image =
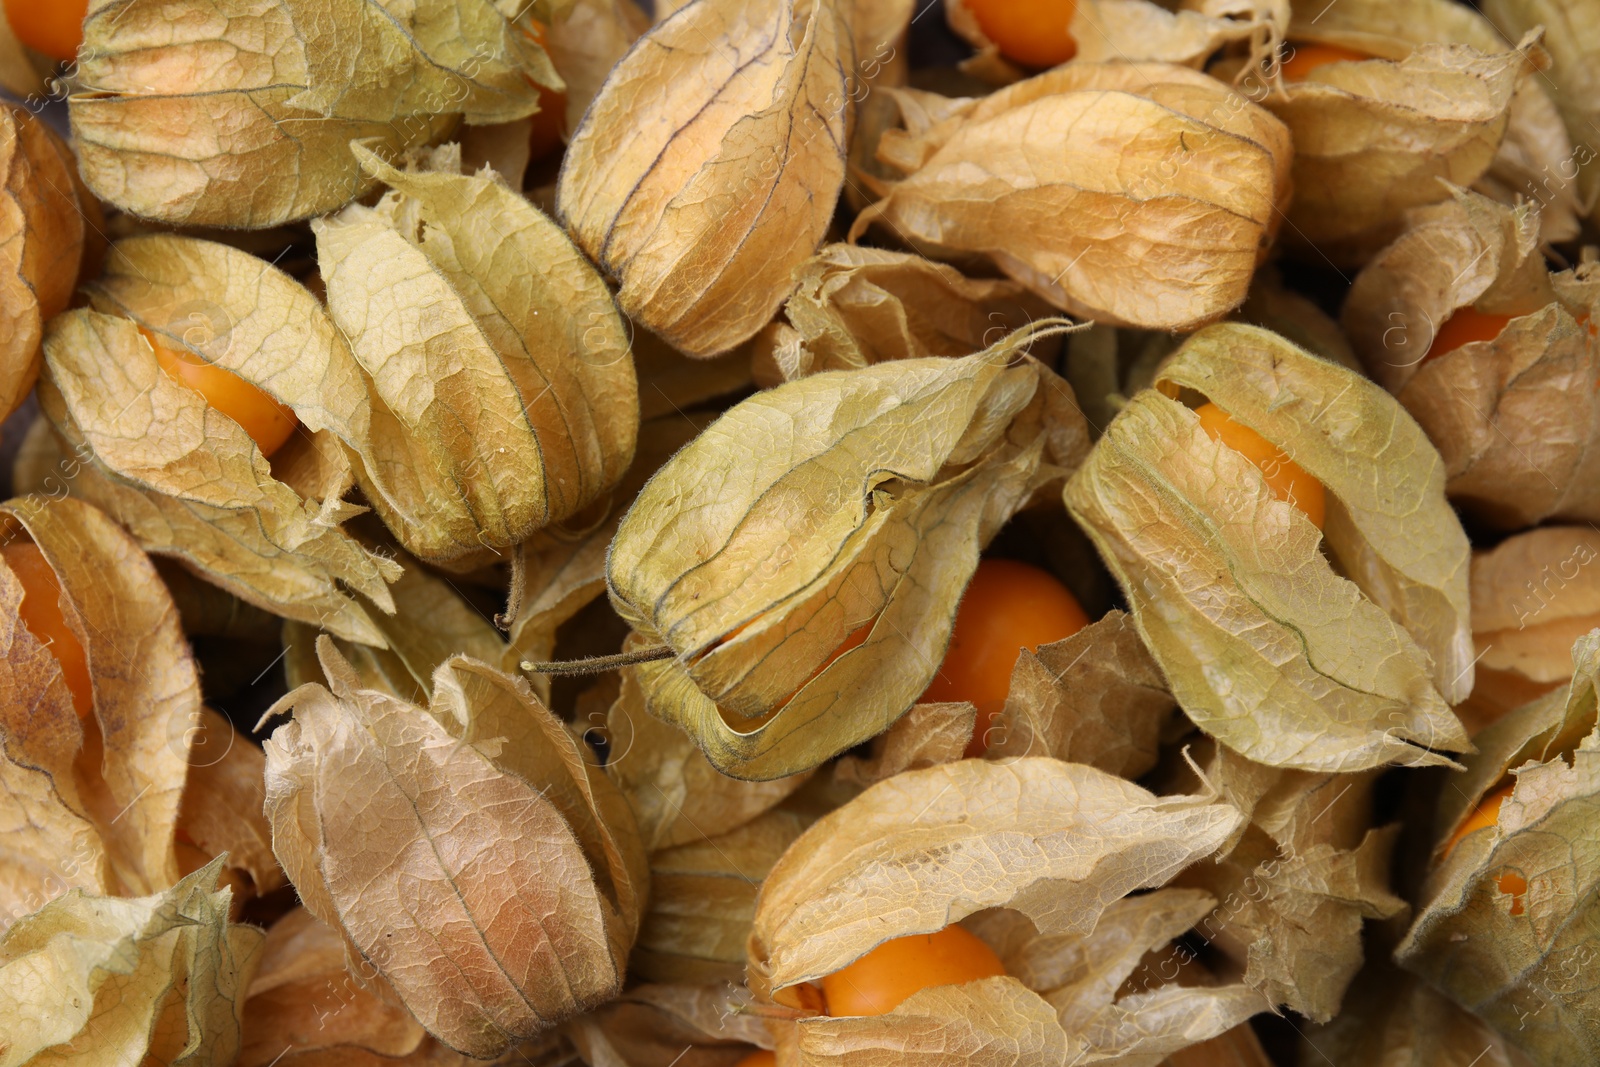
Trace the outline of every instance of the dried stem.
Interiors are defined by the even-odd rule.
[[[668,659],[676,654],[670,646],[660,645],[616,654],[569,661],[541,662],[523,661],[519,666],[526,672],[544,675],[562,676],[595,674],[632,665]]]

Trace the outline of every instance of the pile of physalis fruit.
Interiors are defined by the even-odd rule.
[[[1600,1062],[1600,170],[1600,0],[947,0],[533,0],[4,0],[0,130],[0,398],[14,459],[0,542],[0,1067],[459,1067],[478,1060],[535,1067],[1262,1067],[1579,1067]]]

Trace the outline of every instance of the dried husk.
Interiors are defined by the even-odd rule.
[[[987,733],[987,758],[1005,760],[1026,756],[1045,756],[1088,765],[1131,780],[1139,777],[1156,765],[1161,738],[1176,706],[1159,669],[1127,615],[1115,609],[1069,638],[1039,647],[1036,651],[1022,650],[1015,665],[1004,710]]]
[[[637,427],[637,388],[624,324],[602,279],[554,223],[491,173],[461,176],[456,153],[441,149],[415,170],[399,172],[368,151],[356,149],[363,166],[391,187],[375,208],[357,204],[314,224],[329,313],[372,382],[374,418],[359,475],[373,507],[410,552],[426,562],[448,562],[514,545],[545,526],[571,518],[617,483],[632,459]]]
[[[725,352],[758,332],[793,289],[792,270],[820,247],[842,186],[853,104],[845,78],[854,58],[851,26],[832,0],[699,0],[655,25],[612,71],[573,137],[564,161],[558,192],[559,211],[581,249],[620,283],[619,301],[627,315],[689,355],[704,358]],[[636,117],[640,99],[666,120],[641,127]]]
[[[720,771],[762,781],[806,770],[885,729],[917,700],[942,658],[959,597],[986,542],[1032,495],[1076,465],[1088,441],[1067,385],[1022,352],[1036,332],[1022,331],[969,358],[906,360],[790,382],[738,404],[659,470],[624,517],[612,546],[606,577],[614,607],[649,642],[663,641],[678,655],[638,668],[651,713],[685,728]],[[874,619],[864,643],[820,668],[850,632]]]
[[[1012,281],[966,278],[953,268],[912,254],[832,243],[795,269],[799,289],[786,301],[783,317],[757,335],[751,356],[757,383],[767,387],[823,371],[851,369],[892,360],[936,356],[964,356],[988,347],[998,339],[1052,313],[1048,305]]]
[[[1071,34],[1078,47],[1075,58],[1082,61],[1166,62],[1200,69],[1218,50],[1234,44],[1245,45],[1252,60],[1261,61],[1275,53],[1290,20],[1289,0],[1186,0],[1173,10],[1147,0],[1079,0],[1072,15]]]
[[[408,557],[397,555],[394,560],[405,569],[390,590],[397,611],[376,621],[387,645],[381,648],[334,639],[335,648],[361,679],[361,688],[380,689],[411,703],[424,704],[431,698],[435,670],[453,655],[464,655],[482,662],[499,663],[506,647],[491,621],[460,596],[448,579],[430,573]],[[316,657],[317,631],[313,626],[290,621],[283,626],[284,668],[290,690],[309,682],[328,684]]]
[[[772,1041],[760,1019],[737,1011],[743,1001],[731,996],[726,986],[644,985],[635,987],[607,1005],[568,1024],[565,1030],[585,1062],[596,1067],[733,1067],[757,1046],[771,1047]]]
[[[1363,963],[1363,919],[1389,919],[1404,912],[1406,903],[1390,891],[1390,858],[1401,826],[1371,827],[1372,772],[1353,775],[1319,774],[1262,766],[1218,746],[1204,760],[1206,778],[1221,791],[1223,797],[1249,814],[1251,821],[1219,861],[1191,866],[1175,883],[1207,890],[1219,903],[1196,927],[1196,935],[1222,952],[1243,971],[1242,980],[1272,1001],[1321,1023],[1333,1018]]]
[[[1375,958],[1352,986],[1341,1014],[1330,1023],[1302,1035],[1302,1055],[1339,1067],[1489,1067],[1526,1067],[1527,1061],[1487,1024],[1387,960]]]
[[[6,780],[4,911],[0,922],[9,922],[73,886],[97,894],[141,896],[164,891],[181,875],[173,845],[190,764],[204,761],[194,746],[203,724],[198,674],[174,607],[153,567],[134,542],[104,514],[77,500],[23,497],[0,506],[7,539],[32,538],[60,584],[62,613],[84,648],[94,693],[93,715],[80,724],[56,657],[16,620],[23,587],[7,567],[0,565],[0,602],[4,602],[7,636],[3,773]]]
[[[364,510],[342,501],[354,478],[339,439],[362,440],[371,416],[361,369],[312,294],[282,272],[235,248],[191,238],[162,235],[127,239],[113,246],[102,278],[90,287],[91,306],[57,316],[47,327],[40,405],[60,436],[58,450],[83,461],[62,472],[73,493],[97,504],[129,528],[147,551],[174,556],[200,575],[264,610],[325,627],[351,640],[383,644],[367,609],[340,586],[351,588],[384,612],[394,610],[385,586],[397,569],[359,546],[339,524]],[[299,433],[268,463],[243,428],[163,371],[142,329],[166,346],[224,367],[293,408],[309,433]]]
[[[1600,1014],[1592,963],[1600,949],[1596,903],[1600,874],[1594,830],[1600,798],[1600,726],[1596,726],[1596,674],[1600,669],[1600,632],[1582,637],[1573,648],[1574,676],[1569,690],[1552,693],[1493,723],[1478,735],[1479,752],[1465,760],[1467,772],[1441,793],[1435,855],[1445,852],[1452,834],[1493,786],[1514,774],[1515,790],[1499,807],[1498,823],[1467,835],[1440,861],[1423,887],[1418,917],[1394,954],[1399,963],[1487,1022],[1537,1063],[1587,1063],[1600,1053]],[[1507,872],[1524,878],[1526,890],[1501,886]]]
[[[766,782],[744,781],[726,776],[713,767],[682,728],[649,715],[637,671],[623,670],[619,696],[607,711],[605,724],[610,750],[605,772],[623,793],[634,812],[645,847],[651,852],[717,837],[743,826],[782,802],[809,779],[808,771]],[[636,637],[629,644],[637,648]]]
[[[577,129],[587,108],[598,93],[610,71],[652,24],[650,16],[633,0],[576,0],[552,19],[545,34],[545,46],[552,64],[565,84],[566,104],[563,126],[567,132]]]
[[[1474,641],[1480,657],[1470,705],[1481,719],[1493,719],[1569,681],[1572,671],[1571,647],[1576,640],[1600,625],[1600,568],[1589,566],[1600,558],[1600,536],[1590,527],[1558,526],[1537,529],[1509,538],[1493,549],[1473,554],[1471,598]]]
[[[834,764],[834,782],[848,788],[861,789],[908,770],[921,769],[962,759],[976,728],[978,711],[975,705],[965,702],[917,704],[885,731],[870,741],[865,755],[846,754]]]
[[[1358,372],[1363,372],[1363,366],[1338,323],[1309,298],[1285,286],[1273,268],[1263,268],[1254,279],[1249,297],[1236,313],[1237,320],[1266,328],[1307,351]]]
[[[230,892],[214,890],[221,862],[215,861],[162,892],[133,899],[95,896],[76,888],[0,934],[0,1016],[6,1020],[5,1042],[0,1048],[6,1065],[73,1063],[165,1063],[187,1067],[227,1067],[238,1056],[245,989],[258,962],[263,936],[258,928],[228,924]]]
[[[243,1037],[238,1067],[265,1067],[274,1061],[285,1067],[320,1067],[337,1061],[366,1067],[418,1055],[422,1062],[432,1039],[370,968],[354,971],[347,969],[345,942],[339,933],[301,906],[281,918],[267,930],[258,969],[250,985],[245,1003]]]
[[[1576,238],[1584,208],[1573,178],[1578,162],[1593,155],[1589,149],[1575,156],[1572,140],[1547,89],[1553,87],[1542,71],[1548,56],[1535,49],[1529,59],[1537,68],[1523,72],[1510,101],[1505,135],[1488,170],[1472,186],[1508,206],[1530,197],[1542,202],[1541,238],[1548,242]],[[1418,47],[1433,44],[1465,45],[1485,54],[1504,53],[1520,33],[1504,40],[1489,21],[1468,6],[1445,0],[1414,0],[1401,4],[1377,0],[1354,0],[1323,11],[1304,5],[1288,31],[1296,42],[1332,44],[1390,60],[1402,60]]]
[[[85,179],[96,194],[133,214],[175,224],[261,228],[330,211],[370,189],[376,176],[359,168],[348,146],[356,140],[389,157],[444,136],[459,121],[496,124],[535,113],[540,83],[558,89],[561,81],[530,34],[525,13],[512,22],[488,0],[430,0],[394,7],[361,0],[276,0],[255,6],[238,0],[95,0],[87,19],[70,111]]]
[[[1349,578],[1336,574],[1320,550],[1324,537],[1295,506],[1273,496],[1254,463],[1208,437],[1189,408],[1153,389],[1140,393],[1124,408],[1066,488],[1065,499],[1127,594],[1135,623],[1188,716],[1220,742],[1259,763],[1315,771],[1354,771],[1397,761],[1411,766],[1450,762],[1443,752],[1466,750],[1466,735],[1448,706],[1472,688],[1472,650],[1467,607],[1468,541],[1444,499],[1440,462],[1420,430],[1387,394],[1362,378],[1256,327],[1227,323],[1195,334],[1161,369],[1161,384],[1198,391],[1283,450],[1328,489],[1327,544]]]
[[[1552,275],[1540,255],[1538,212],[1532,204],[1510,209],[1472,193],[1458,192],[1450,202],[1413,213],[1403,234],[1358,276],[1343,311],[1344,324],[1369,371],[1417,419],[1445,459],[1448,495],[1464,510],[1493,528],[1518,529],[1552,518],[1593,520],[1600,516],[1600,400],[1591,386],[1600,375],[1600,344],[1588,324],[1600,301],[1600,288],[1592,266]],[[1458,308],[1512,316],[1494,340],[1470,342],[1423,362],[1437,331]]]
[[[69,148],[44,122],[25,109],[0,102],[0,236],[0,308],[4,308],[0,338],[0,419],[20,406],[38,375],[44,321],[66,309],[77,281],[91,211],[99,214],[87,197],[80,199],[75,162]]]
[[[274,710],[293,710],[294,718],[267,741],[267,812],[273,825],[274,849],[309,911],[341,932],[353,950],[377,969],[416,1018],[444,1045],[484,1059],[616,995],[638,923],[647,876],[642,848],[624,799],[586,760],[579,743],[521,682],[487,665],[454,656],[434,674],[432,703],[427,711],[377,690],[364,690],[328,640],[317,648],[332,690],[308,684],[287,695]]]
[[[1213,901],[1202,892],[1179,890],[1123,898],[1134,889],[1160,885],[1185,866],[1215,850],[1243,821],[1238,809],[1205,796],[1159,799],[1130,783],[1085,766],[1032,757],[1005,763],[971,760],[905,773],[878,784],[812,826],[784,855],[763,884],[749,946],[748,980],[758,999],[837,970],[889,938],[934,932],[962,918],[1001,955],[1009,976],[923,990],[886,1015],[869,1018],[804,1018],[793,1024],[800,1064],[1011,1064],[1056,1062],[1157,1064],[1170,1051],[1217,1035],[1266,1005],[1257,993],[1240,986],[1212,989],[1165,986],[1117,999],[1116,994],[1145,953],[1184,931]]]
[[[270,926],[244,1007],[243,1041],[236,1067],[460,1067],[478,1067],[486,1062],[450,1050],[431,1037],[403,1006],[385,981],[368,964],[347,965],[345,942],[338,932],[298,907]],[[540,1036],[516,1046],[492,1062],[542,1067],[542,1056],[560,1039]]]
[[[510,624],[507,643],[501,656],[503,669],[515,673],[523,662],[546,662],[554,658],[558,629],[605,592],[606,555],[626,507],[658,467],[713,421],[710,415],[691,417],[675,412],[672,416],[655,418],[640,424],[634,462],[611,496],[611,508],[603,520],[587,529],[571,530],[558,527],[538,533],[517,547],[523,574],[520,600]],[[683,380],[671,391],[691,407],[699,383],[692,377]],[[528,678],[536,693],[548,697],[550,682],[548,676],[534,674]],[[693,368],[725,370],[714,363],[691,363],[676,355],[676,363]],[[669,411],[679,402],[656,387],[652,395],[666,398]],[[707,386],[720,392],[720,383]]]
[[[1486,53],[1467,45],[1425,44],[1399,60],[1382,59],[1324,64],[1265,100],[1263,104],[1287,125],[1294,139],[1294,202],[1289,211],[1285,244],[1303,258],[1358,266],[1397,235],[1406,209],[1447,199],[1449,191],[1439,178],[1465,187],[1487,172],[1508,129],[1512,99],[1529,61],[1530,37],[1513,50]]]
[[[765,813],[733,830],[657,851],[650,856],[651,897],[630,962],[632,972],[649,981],[680,984],[743,983],[747,940],[751,931],[758,891],[770,869],[813,820],[800,813],[779,808]]]
[[[908,129],[884,134],[878,156],[907,174],[856,219],[852,237],[874,223],[928,255],[981,255],[1054,306],[1098,322],[1185,331],[1219,317],[1244,300],[1253,271],[1276,230],[1289,190],[1290,144],[1287,129],[1271,115],[1212,78],[1186,68],[1162,64],[1072,62],[980,99],[946,100],[894,89]],[[1062,131],[1041,149],[1038,130]]]
[[[245,902],[246,895],[264,895],[288,884],[271,848],[271,828],[263,814],[265,758],[261,749],[238,733],[226,718],[209,708],[203,708],[197,725],[190,726],[187,773],[177,824],[186,837],[205,857],[223,857],[224,874],[232,873],[236,909]]]
[[[1539,187],[1549,193],[1575,185],[1578,201],[1593,218],[1600,190],[1600,168],[1594,166],[1600,115],[1600,82],[1591,59],[1600,44],[1600,15],[1587,0],[1483,0],[1481,11],[1501,32],[1513,40],[1541,26],[1546,33],[1540,43],[1552,60],[1542,79],[1561,115],[1575,147],[1574,154],[1559,166],[1553,188],[1541,174]]]

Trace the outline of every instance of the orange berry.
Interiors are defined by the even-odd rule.
[[[1250,428],[1235,421],[1222,409],[1208,402],[1195,410],[1202,428],[1213,439],[1239,453],[1260,469],[1270,490],[1280,499],[1297,506],[1318,529],[1322,528],[1325,515],[1325,491],[1323,485],[1290,459],[1287,454]]]
[[[264,456],[270,457],[290,438],[299,424],[293,410],[236,374],[210,363],[187,351],[170,348],[141,327],[141,332],[150,344],[162,369],[174,380],[204,395],[209,404],[240,425],[256,443]]]
[[[1456,310],[1440,325],[1422,362],[1425,363],[1472,342],[1490,341],[1496,338],[1509,322],[1512,316],[1480,312],[1469,305]]]
[[[1453,835],[1443,851],[1443,857],[1447,857],[1466,836],[1479,830],[1498,825],[1501,808],[1505,800],[1510,797],[1515,787],[1514,781],[1500,787],[1486,796],[1468,818]],[[1509,870],[1502,873],[1497,880],[1499,891],[1514,897],[1510,910],[1511,915],[1521,915],[1523,911],[1522,895],[1526,893],[1528,887],[1525,877]]]
[[[1284,81],[1302,81],[1313,71],[1322,66],[1337,62],[1356,62],[1370,60],[1373,56],[1356,50],[1337,45],[1306,43],[1289,43],[1290,55],[1282,62],[1281,73]]]
[[[968,757],[981,756],[987,747],[987,732],[1004,707],[1013,668],[1023,647],[1034,651],[1041,645],[1064,639],[1086,626],[1089,620],[1071,593],[1052,574],[1024,563],[1000,559],[982,559],[961,600],[948,650],[936,676],[921,698],[921,702],[972,702],[979,711],[973,739],[965,750]]]
[[[539,86],[538,112],[531,117],[531,128],[529,141],[531,161],[539,160],[562,147],[567,101],[567,93]],[[540,20],[530,20],[532,29],[531,36],[540,47],[545,47],[548,27]]]
[[[1077,45],[1069,30],[1076,8],[1076,0],[965,0],[967,7],[983,32],[1007,58],[1030,67],[1051,67],[1070,60],[1076,54]]]
[[[952,925],[936,933],[902,937],[885,942],[841,970],[822,979],[829,1016],[874,1016],[888,1013],[918,991],[938,986],[962,984],[983,978],[1005,975],[1004,966],[988,945],[959,925]]]
[[[55,60],[68,62],[74,59],[83,39],[83,23],[87,13],[88,0],[4,0],[5,17],[16,37],[25,45]]]
[[[76,634],[69,628],[60,605],[61,590],[58,579],[38,547],[31,542],[17,542],[4,546],[0,551],[6,564],[21,583],[24,593],[19,609],[20,619],[29,631],[52,652],[60,665],[77,714],[86,719],[93,711],[93,688],[85,651]]]
[[[758,1050],[742,1058],[734,1067],[776,1067],[776,1060],[775,1053],[765,1050]]]

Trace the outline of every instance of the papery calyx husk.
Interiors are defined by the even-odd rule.
[[[1,836],[0,927],[71,887],[96,894],[141,896],[169,889],[181,876],[173,843],[191,764],[205,760],[192,747],[203,723],[198,672],[169,596],[153,566],[129,536],[104,514],[78,500],[22,497],[0,506],[6,543],[33,541],[59,587],[62,615],[82,646],[93,690],[93,709],[81,723],[55,655],[18,618],[24,587],[9,566],[0,563],[0,603],[5,605],[5,700],[0,711],[0,764],[7,832]]]
[[[1343,312],[1344,323],[1370,373],[1399,399],[1434,441],[1445,460],[1449,496],[1476,518],[1501,529],[1521,528],[1550,518],[1597,519],[1600,509],[1600,398],[1591,386],[1600,376],[1600,349],[1589,320],[1600,308],[1600,275],[1589,263],[1562,273],[1549,273],[1540,249],[1538,209],[1529,203],[1508,209],[1474,193],[1457,191],[1451,201],[1412,213],[1405,231],[1357,276]],[[1425,360],[1436,335],[1453,314],[1474,312],[1510,317],[1493,340],[1473,341]]]
[[[612,546],[606,577],[613,605],[647,640],[668,644],[677,657],[639,667],[650,711],[685,728],[720,770],[744,778],[769,780],[804,770],[880,732],[909,708],[931,680],[949,638],[956,605],[985,543],[1038,490],[1076,465],[1088,441],[1067,384],[1023,353],[1036,331],[1020,331],[980,354],[958,359],[912,359],[794,381],[739,403],[658,471],[624,517]],[[852,631],[873,624],[863,643],[824,665]]]
[[[813,820],[801,812],[777,808],[727,832],[659,850],[650,857],[651,897],[630,962],[632,972],[648,980],[684,984],[743,983],[746,948],[760,888],[770,869]]]
[[[362,165],[391,187],[375,208],[357,204],[314,224],[330,313],[371,382],[374,417],[358,474],[373,506],[409,551],[426,561],[444,562],[517,544],[539,529],[571,517],[598,499],[622,477],[632,459],[638,423],[638,398],[627,329],[605,284],[556,224],[492,174],[461,175],[458,155],[447,146],[405,173],[358,149]]]
[[[1600,552],[1600,536],[1588,526],[1550,526],[1515,535],[1490,550],[1476,552],[1473,556],[1471,597],[1474,640],[1480,656],[1472,701],[1483,714],[1496,715],[1520,706],[1569,680],[1572,672],[1571,647],[1576,640],[1600,625]]]
[[[1189,718],[1224,744],[1260,763],[1320,771],[1359,770],[1391,762],[1432,765],[1469,746],[1448,704],[1471,691],[1473,658],[1467,607],[1468,543],[1444,497],[1442,464],[1418,427],[1387,393],[1344,367],[1322,360],[1259,328],[1227,323],[1196,334],[1160,368],[1158,385],[1198,392],[1281,449],[1328,490],[1325,536],[1295,506],[1272,495],[1255,464],[1207,435],[1190,409],[1152,388],[1132,398],[1066,488],[1066,500],[1129,598],[1134,619]],[[1319,550],[1323,537],[1349,579],[1336,574]]]
[[[1243,981],[1271,1000],[1321,1023],[1333,1018],[1363,963],[1363,919],[1389,919],[1404,912],[1407,904],[1390,890],[1390,862],[1400,825],[1371,826],[1374,773],[1322,774],[1263,766],[1216,745],[1207,755],[1204,745],[1198,755],[1205,779],[1251,818],[1215,863],[1197,864],[1181,874],[1175,883],[1207,890],[1219,905],[1195,926],[1194,936],[1218,950],[1243,971]],[[1191,784],[1185,773],[1180,789]]]
[[[213,889],[222,863],[215,861],[161,892],[133,899],[95,896],[76,888],[0,934],[0,1016],[6,1020],[5,1044],[0,1046],[8,1064],[41,1065],[98,1057],[126,1063],[161,1062],[208,1067],[226,1067],[237,1058],[246,987],[258,963],[263,934],[256,927],[228,923],[229,891]]]
[[[1181,890],[1126,897],[1133,890],[1160,885],[1185,866],[1211,853],[1242,823],[1243,813],[1208,796],[1158,798],[1129,782],[1082,765],[1032,757],[1008,762],[968,760],[893,776],[816,822],[785,854],[763,883],[749,946],[748,982],[759,999],[837,971],[888,939],[938,931],[960,919],[998,950],[1008,976],[924,990],[888,1014],[869,1018],[807,1018],[794,1024],[804,1063],[893,1063],[892,1053],[920,1055],[914,1062],[936,1065],[1103,1061],[1155,1064],[1174,1050],[1215,1035],[1266,1006],[1258,993],[1240,986],[1204,989],[1160,985],[1118,1000],[1118,991],[1145,953],[1186,930],[1213,902],[1204,892]]]
[[[1217,81],[1190,69],[1161,64],[1072,62],[979,99],[950,100],[909,90],[892,90],[908,129],[884,134],[878,157],[907,174],[855,220],[853,236],[875,222],[929,255],[987,255],[1003,272],[1066,312],[1110,324],[1185,331],[1217,318],[1244,300],[1253,272],[1277,228],[1289,191],[1290,141],[1280,121]],[[1039,130],[1065,131],[1045,150],[1033,142]]]
[[[381,690],[414,703],[426,703],[431,697],[435,672],[450,657],[460,654],[486,663],[499,663],[507,646],[492,622],[471,604],[464,600],[445,578],[434,575],[400,552],[393,558],[405,571],[389,589],[396,608],[395,614],[374,620],[386,641],[383,648],[333,638],[336,649],[360,679],[360,688]],[[308,624],[291,621],[283,625],[284,670],[290,690],[310,681],[328,685],[317,656],[317,630]]]
[[[641,1067],[667,1067],[676,1057],[683,1066],[735,1063],[754,1047],[770,1048],[774,1042],[761,1017],[739,1011],[749,997],[722,984],[654,984],[634,986],[611,1003],[570,1023],[564,1030],[585,1062],[593,1064],[624,1064]]]
[[[1542,26],[1545,32],[1540,44],[1551,57],[1551,64],[1541,75],[1576,145],[1573,156],[1556,172],[1559,182],[1576,184],[1579,203],[1587,207],[1589,216],[1595,216],[1597,194],[1600,190],[1600,167],[1595,166],[1594,132],[1600,116],[1600,88],[1591,59],[1600,42],[1600,19],[1585,0],[1484,0],[1480,9],[1501,33],[1513,40]]]
[[[1289,0],[1187,0],[1173,10],[1149,0],[1077,0],[1069,30],[1078,48],[1075,58],[1082,61],[1163,62],[1201,68],[1221,49],[1230,45],[1242,46],[1257,64],[1274,56],[1290,21]]]
[[[364,0],[275,0],[260,6],[210,0],[96,0],[85,23],[83,48],[69,107],[85,179],[96,194],[134,214],[177,224],[260,228],[329,211],[371,188],[374,177],[361,171],[348,146],[357,140],[388,156],[436,140],[459,120],[494,124],[536,112],[539,84],[560,87],[559,78],[534,40],[526,13],[512,21],[488,0],[433,0],[386,6]]]
[[[1300,255],[1320,261],[1359,265],[1396,235],[1406,209],[1446,199],[1449,191],[1439,178],[1465,187],[1488,171],[1508,127],[1512,100],[1536,40],[1529,36],[1514,50],[1486,53],[1467,45],[1427,44],[1401,58],[1325,64],[1263,100],[1263,105],[1285,122],[1294,137],[1294,197],[1284,241]]]
[[[1586,146],[1576,150],[1549,91],[1553,86],[1542,69],[1549,61],[1541,48],[1529,49],[1527,66],[1518,78],[1507,108],[1506,130],[1487,169],[1471,187],[1511,207],[1530,198],[1541,202],[1541,238],[1550,243],[1576,238],[1584,205],[1574,179],[1579,165],[1594,156]],[[1319,12],[1303,4],[1289,30],[1293,49],[1305,44],[1333,45],[1387,60],[1402,61],[1420,47],[1431,45],[1463,45],[1485,55],[1504,54],[1531,25],[1505,38],[1484,17],[1470,7],[1447,0],[1415,0],[1401,5],[1380,0],[1353,0]]]
[[[558,209],[580,248],[620,283],[619,302],[628,316],[691,356],[710,357],[731,349],[765,325],[794,286],[789,272],[821,245],[842,185],[853,101],[846,79],[855,55],[849,16],[832,0],[698,0],[657,23],[613,69],[572,139],[563,163]],[[644,99],[664,121],[640,126],[637,109]]]
[[[186,237],[159,235],[122,240],[111,249],[103,275],[89,288],[91,306],[56,316],[47,330],[39,403],[61,438],[62,474],[72,492],[94,502],[128,527],[147,551],[174,556],[195,572],[262,609],[324,627],[344,637],[377,645],[384,643],[365,607],[344,590],[352,589],[382,611],[393,611],[386,585],[399,571],[352,540],[339,524],[364,510],[343,500],[355,479],[341,442],[362,442],[371,422],[366,382],[342,337],[311,293],[285,274],[236,248]],[[161,369],[151,341],[230,371],[292,408],[304,426],[268,463],[244,429]]]
[[[277,854],[309,911],[333,927],[386,979],[409,1010],[442,1044],[483,1059],[617,994],[643,905],[647,874],[637,832],[624,799],[585,757],[576,738],[534,698],[526,683],[462,656],[450,659],[436,671],[429,709],[363,688],[328,640],[319,640],[321,667],[333,686],[303,685],[276,706],[295,715],[267,741],[267,804]]]
[[[951,267],[911,254],[833,243],[796,268],[797,291],[786,301],[783,318],[758,335],[752,356],[759,381],[768,386],[823,371],[848,369],[892,360],[933,356],[963,356],[987,347],[997,339],[1051,313],[1048,305],[1016,283],[1004,280],[967,278]]]
[[[1596,722],[1596,673],[1600,668],[1600,634],[1588,634],[1573,646],[1574,677],[1569,689],[1552,693],[1494,723],[1478,734],[1479,754],[1466,758],[1467,774],[1441,793],[1436,854],[1444,854],[1424,887],[1417,919],[1396,951],[1396,960],[1486,1021],[1538,1063],[1588,1062],[1600,1054],[1600,1018],[1591,963],[1599,952],[1600,852],[1592,829],[1600,815],[1600,726]],[[1513,775],[1514,791],[1499,805],[1497,822],[1446,845],[1475,805],[1506,776]]]
[[[88,212],[98,213],[87,196],[80,193],[72,151],[44,121],[23,108],[0,104],[0,249],[0,306],[4,306],[4,342],[0,346],[0,417],[7,415],[23,402],[38,375],[44,322],[68,307],[78,276],[90,219]]]

